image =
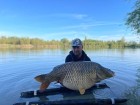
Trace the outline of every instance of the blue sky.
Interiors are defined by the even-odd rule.
[[[88,39],[103,40],[117,40],[123,37],[124,36],[126,40],[136,40],[137,37],[135,36],[133,32],[130,31],[125,24],[125,21],[127,17],[127,13],[133,10],[135,0],[0,0],[0,36],[10,36],[25,37],[29,37],[31,38],[36,37],[47,40],[53,40],[51,39],[59,40],[63,38],[66,38],[70,40],[77,37],[83,39],[85,38],[85,35]]]

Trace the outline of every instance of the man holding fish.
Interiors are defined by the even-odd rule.
[[[104,67],[101,65],[95,62],[92,62],[88,56],[85,53],[82,49],[82,44],[81,40],[77,39],[76,39],[72,41],[72,45],[73,49],[70,53],[66,58],[66,63],[59,65],[53,68],[53,69],[50,73],[46,74],[43,74],[35,77],[36,80],[40,82],[41,82],[40,91],[44,91],[49,85],[52,82],[57,81],[63,85],[63,86],[72,90],[76,90],[80,92],[80,94],[84,94],[86,90],[87,89],[91,88],[96,83],[100,81],[114,76],[115,73],[109,69]],[[75,61],[77,62],[72,62]],[[76,47],[78,48],[75,48]],[[72,54],[74,55],[71,55]]]

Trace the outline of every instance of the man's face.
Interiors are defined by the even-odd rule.
[[[72,46],[73,53],[77,56],[79,56],[83,53],[82,52],[83,47],[81,46]]]

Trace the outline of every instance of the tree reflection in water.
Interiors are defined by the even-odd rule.
[[[136,82],[137,82],[136,86],[133,87],[125,92],[125,97],[129,99],[129,102],[128,100],[127,105],[139,105],[140,103],[140,66],[137,71],[136,78],[137,76]]]

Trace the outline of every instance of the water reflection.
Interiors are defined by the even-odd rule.
[[[69,92],[64,92],[54,95],[46,96],[42,96],[38,97],[39,99],[39,101],[48,101],[52,100],[52,98],[49,97],[56,97],[57,97],[57,100],[68,100],[81,99],[95,99],[95,97],[93,93],[91,92],[93,91],[88,91],[84,94],[82,95],[77,91],[73,91]],[[53,99],[54,100],[56,99],[53,98]]]
[[[136,86],[134,86],[128,90],[126,90],[125,94],[126,95],[124,96],[130,100],[126,103],[129,105],[139,105],[140,101],[140,69],[139,67],[136,74],[137,79],[136,80],[137,82]]]
[[[138,70],[137,71],[137,75],[136,73],[137,79],[137,81],[136,79],[137,83],[137,88],[140,89],[140,66]]]
[[[82,95],[78,93],[80,92],[72,92],[70,93],[63,93],[62,96],[63,94],[63,99],[66,100],[71,99],[69,100],[78,99],[90,99],[93,98],[91,99],[95,98],[92,92],[87,92],[84,94]]]

